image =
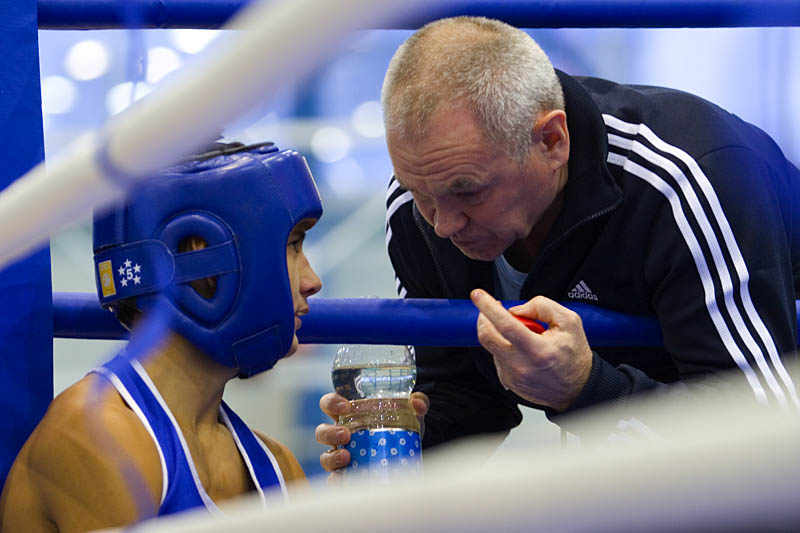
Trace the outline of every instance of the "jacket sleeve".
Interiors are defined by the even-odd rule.
[[[664,195],[663,208],[655,219],[643,272],[652,291],[652,305],[661,326],[665,345],[687,389],[719,386],[721,376],[738,384],[760,403],[799,406],[795,380],[786,369],[796,363],[797,335],[795,268],[798,238],[794,221],[800,196],[797,170],[782,158],[768,159],[744,147],[728,147],[707,154],[697,160],[697,166],[681,168],[680,178],[664,176],[660,192]],[[629,365],[614,367],[595,355],[589,382],[568,412],[607,401],[623,409],[633,393],[666,387]],[[548,413],[557,423],[562,416]]]
[[[431,401],[425,420],[424,448],[428,448],[461,437],[485,433],[507,432],[521,422],[522,416],[514,400],[501,388],[487,379],[478,369],[473,358],[484,356],[479,350],[466,348],[416,347],[417,383],[414,390],[426,393]],[[387,249],[395,273],[397,293],[404,298],[445,298],[431,253],[415,223],[412,210],[413,202],[410,193],[399,187],[392,177],[387,195]]]

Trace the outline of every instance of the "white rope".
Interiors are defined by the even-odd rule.
[[[789,530],[800,521],[800,419],[793,413],[758,405],[743,387],[729,395],[725,384],[715,391],[687,393],[673,398],[663,394],[637,400],[636,416],[620,419],[620,411],[593,410],[572,422],[571,431],[595,435],[596,441],[585,438],[577,449],[537,448],[510,451],[481,467],[473,457],[486,457],[478,442],[452,446],[425,457],[425,481],[399,483],[386,488],[346,487],[298,499],[286,504],[270,500],[265,510],[258,501],[246,499],[222,508],[227,516],[210,518],[205,511],[163,518],[132,528],[139,533],[212,533],[262,531],[340,531],[373,533],[379,531],[453,532],[520,531],[612,531]]]
[[[109,180],[98,165],[97,152],[105,145],[112,166],[124,175],[145,176],[165,166],[214,138],[226,123],[269,97],[288,80],[306,73],[330,52],[333,44],[353,30],[413,9],[419,0],[396,2],[388,0],[284,0],[256,2],[244,9],[225,29],[233,29],[212,45],[199,60],[188,65],[173,79],[121,114],[110,120],[102,131],[91,134],[68,148],[64,155],[36,167],[0,194],[0,267],[41,245],[52,232],[85,216],[88,209],[109,204],[121,196],[127,184]]]

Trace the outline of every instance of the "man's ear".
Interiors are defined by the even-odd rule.
[[[532,132],[532,142],[538,149],[541,154],[552,162],[554,168],[559,168],[567,163],[569,156],[570,142],[565,110],[553,110],[540,115],[537,119],[534,124]]]

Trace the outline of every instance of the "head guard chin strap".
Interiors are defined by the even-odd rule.
[[[169,315],[169,326],[221,364],[237,369],[242,377],[269,369],[290,350],[295,331],[293,297],[287,270],[286,246],[289,233],[301,219],[317,219],[323,214],[319,195],[305,159],[293,150],[279,151],[273,144],[266,144],[230,150],[172,167],[138,189],[125,205],[94,218],[94,255],[96,282],[101,304],[107,308],[129,298],[136,298],[136,306],[143,311],[159,306]],[[210,298],[204,298],[189,285],[189,281],[216,276],[216,291]],[[204,249],[180,253],[179,244],[190,236],[202,237],[208,245]]]

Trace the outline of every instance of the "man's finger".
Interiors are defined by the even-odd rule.
[[[410,397],[412,406],[414,408],[415,412],[418,417],[423,417],[426,415],[430,405],[430,401],[428,397],[424,393],[418,392],[413,392]]]
[[[426,394],[419,392],[413,392],[410,397],[412,407],[416,413],[420,426],[420,438],[424,437],[425,429],[425,422],[424,418],[428,411],[430,405],[430,401]]]
[[[478,339],[481,345],[487,350],[493,354],[497,354],[512,347],[512,343],[500,333],[490,319],[481,312],[478,317],[477,326]]]
[[[474,289],[471,294],[471,298],[473,302],[494,327],[501,337],[513,344],[519,346],[525,346],[535,342],[530,339],[534,334],[530,332],[527,328],[504,308],[501,303],[484,291],[480,289]],[[488,338],[493,342],[498,343],[497,339]],[[487,328],[490,334],[491,329]]]
[[[523,304],[509,309],[515,314],[531,318],[548,324],[551,326],[560,326],[570,319],[574,313],[569,309],[554,301],[544,296],[537,296]]]

